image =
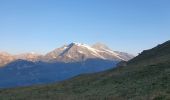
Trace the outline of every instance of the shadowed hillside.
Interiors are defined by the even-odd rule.
[[[144,65],[149,64],[154,64],[163,62],[168,61],[170,60],[168,59],[170,56],[170,41],[168,41],[164,43],[160,45],[159,45],[156,47],[149,50],[145,50],[135,58],[133,60],[129,61],[129,64],[143,64],[141,65],[146,64]]]
[[[127,66],[119,66],[118,68],[94,74],[82,75],[66,81],[56,84],[43,85],[39,86],[28,87],[9,89],[5,89],[0,91],[0,99],[3,100],[81,100],[136,100],[170,100],[170,44],[170,40],[161,45],[149,50],[146,50],[138,56],[127,63]]]

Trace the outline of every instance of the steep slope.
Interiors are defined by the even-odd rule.
[[[45,61],[49,61],[57,58],[62,52],[68,48],[67,45],[65,45],[59,48],[56,48],[56,49],[50,52],[45,55],[43,60]]]
[[[127,66],[119,66],[118,68],[111,70],[94,74],[84,75],[79,76],[74,78],[57,84],[53,84],[38,86],[20,88],[10,89],[1,90],[0,93],[1,93],[0,98],[6,100],[10,100],[11,98],[14,100],[22,99],[27,100],[31,99],[42,100],[60,99],[61,100],[96,100],[169,100],[170,98],[170,57],[169,53],[170,43],[169,41],[152,49],[144,52],[127,63]],[[150,62],[150,61],[156,61],[151,63]]]
[[[138,56],[133,59],[134,60],[129,61],[129,64],[143,64],[141,65],[146,64],[144,65],[149,64],[154,64],[162,62],[169,61],[170,53],[170,41],[168,41],[160,45],[156,46],[156,47],[149,50],[145,50]]]

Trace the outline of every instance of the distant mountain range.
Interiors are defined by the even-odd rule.
[[[102,44],[99,43],[92,46],[89,46],[85,44],[77,43],[72,43],[68,45],[65,45],[50,52],[44,55],[34,54],[36,53],[30,53],[15,55],[11,55],[7,53],[3,52],[0,53],[0,66],[1,64],[0,73],[0,88],[12,87],[21,86],[26,86],[36,84],[40,84],[51,83],[61,81],[83,73],[90,73],[102,71],[115,67],[118,62],[123,61],[127,61],[133,58],[134,56],[123,52],[113,51],[106,46]]]
[[[127,62],[123,61],[119,63],[117,68],[112,69],[102,72],[90,74],[84,74],[62,82],[54,84],[42,85],[27,87],[10,89],[6,89],[0,90],[0,99],[5,100],[11,100],[11,98],[18,100],[22,99],[27,100],[60,100],[91,100],[170,100],[170,41],[168,41],[151,49],[145,50],[140,54],[138,56]],[[107,66],[109,65],[104,65]]]
[[[88,59],[99,59],[115,61],[127,61],[133,58],[134,56],[130,54],[122,52],[114,51],[113,51],[109,48],[103,44],[99,43],[92,45],[94,46],[85,45],[87,44],[76,43],[72,43],[68,45],[65,45],[50,52],[44,55],[42,55],[34,53],[29,53],[14,55],[12,55],[8,53],[4,52],[0,52],[0,65],[1,67],[13,61],[18,60],[23,60],[35,62],[37,61],[50,62],[67,62],[65,63],[72,62],[79,62],[84,61]]]

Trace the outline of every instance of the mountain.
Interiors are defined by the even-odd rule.
[[[0,67],[5,66],[3,65],[7,64],[15,59],[15,57],[8,53],[4,52],[0,52]]]
[[[16,60],[22,59],[21,60],[33,61],[33,62],[41,60],[43,56],[35,53],[28,53],[16,55],[13,55],[6,52],[0,52],[0,67],[6,67],[4,66]]]
[[[100,45],[99,44],[97,45],[89,46],[89,45],[78,43],[71,43],[71,44],[63,46],[63,47],[55,49],[55,50],[45,55],[45,57],[47,60],[63,62],[78,62],[83,61],[89,59],[101,59],[105,60],[120,61],[124,60],[126,61],[132,59],[134,56],[131,55],[126,53],[126,54],[127,55],[123,56],[125,53],[123,54],[122,52],[122,54],[118,52],[115,52],[110,49],[106,46],[102,45],[104,44]]]
[[[98,72],[110,69],[116,67],[116,64],[120,62],[125,60],[125,57],[121,57],[119,53],[115,53],[115,52],[109,49],[104,48],[102,49],[97,49],[92,47],[85,44],[77,43],[70,43],[72,44],[62,46],[61,48],[58,48],[53,51],[50,52],[45,55],[39,55],[35,53],[28,53],[17,55],[11,56],[15,59],[12,59],[5,64],[1,69],[0,67],[0,88],[7,88],[12,87],[27,86],[39,84],[44,84],[57,82],[65,80],[73,77],[80,74],[91,73]],[[128,59],[132,59],[130,55],[128,55]]]
[[[28,100],[32,99],[41,100],[49,100],[53,99],[66,100],[80,100],[78,99],[87,100],[170,100],[170,44],[170,40],[164,43],[153,48],[149,50],[145,50],[139,55],[133,59],[127,62],[121,62],[117,68],[108,70],[103,72],[96,73],[90,74],[84,74],[62,82],[54,84],[43,85],[27,87],[10,89],[4,89],[0,90],[0,98],[5,100],[9,100],[12,98],[15,100],[21,99]]]
[[[40,61],[43,57],[43,55],[37,54],[33,52],[29,53],[26,53],[13,56],[16,58],[14,59],[20,59],[24,60],[36,62],[34,61]]]
[[[123,59],[123,61],[128,61],[133,58],[134,58],[134,56],[130,54],[123,52],[116,51],[112,51],[110,48],[105,45],[101,43],[97,43],[91,46],[94,48],[102,51],[104,51],[110,53],[114,53],[111,55],[115,55],[119,58]]]
[[[127,61],[133,58],[135,56],[125,53],[121,52],[113,51],[103,44],[98,44],[98,48],[97,45],[97,44],[90,46],[85,44],[79,43],[70,43],[72,44],[65,45],[50,52],[44,55],[37,54],[32,52],[33,53],[27,53],[15,55],[12,55],[4,52],[0,53],[0,66],[3,66],[11,62],[19,59],[24,60],[36,62],[39,61],[50,63],[59,62],[63,62],[67,63],[72,62],[81,62],[90,59],[99,59],[115,61]]]

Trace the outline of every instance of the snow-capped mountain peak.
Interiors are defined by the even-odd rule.
[[[103,44],[99,44],[99,43],[92,46],[86,45],[88,44],[76,43],[74,42],[70,44],[62,47],[60,48],[58,48],[51,52],[46,55],[45,56],[45,57],[50,58],[52,58],[49,60],[55,61],[70,62],[79,61],[83,61],[89,59],[98,59],[111,60],[115,61],[128,60],[132,58],[127,59],[127,58],[125,59],[122,57],[118,55],[120,54],[113,51]]]

